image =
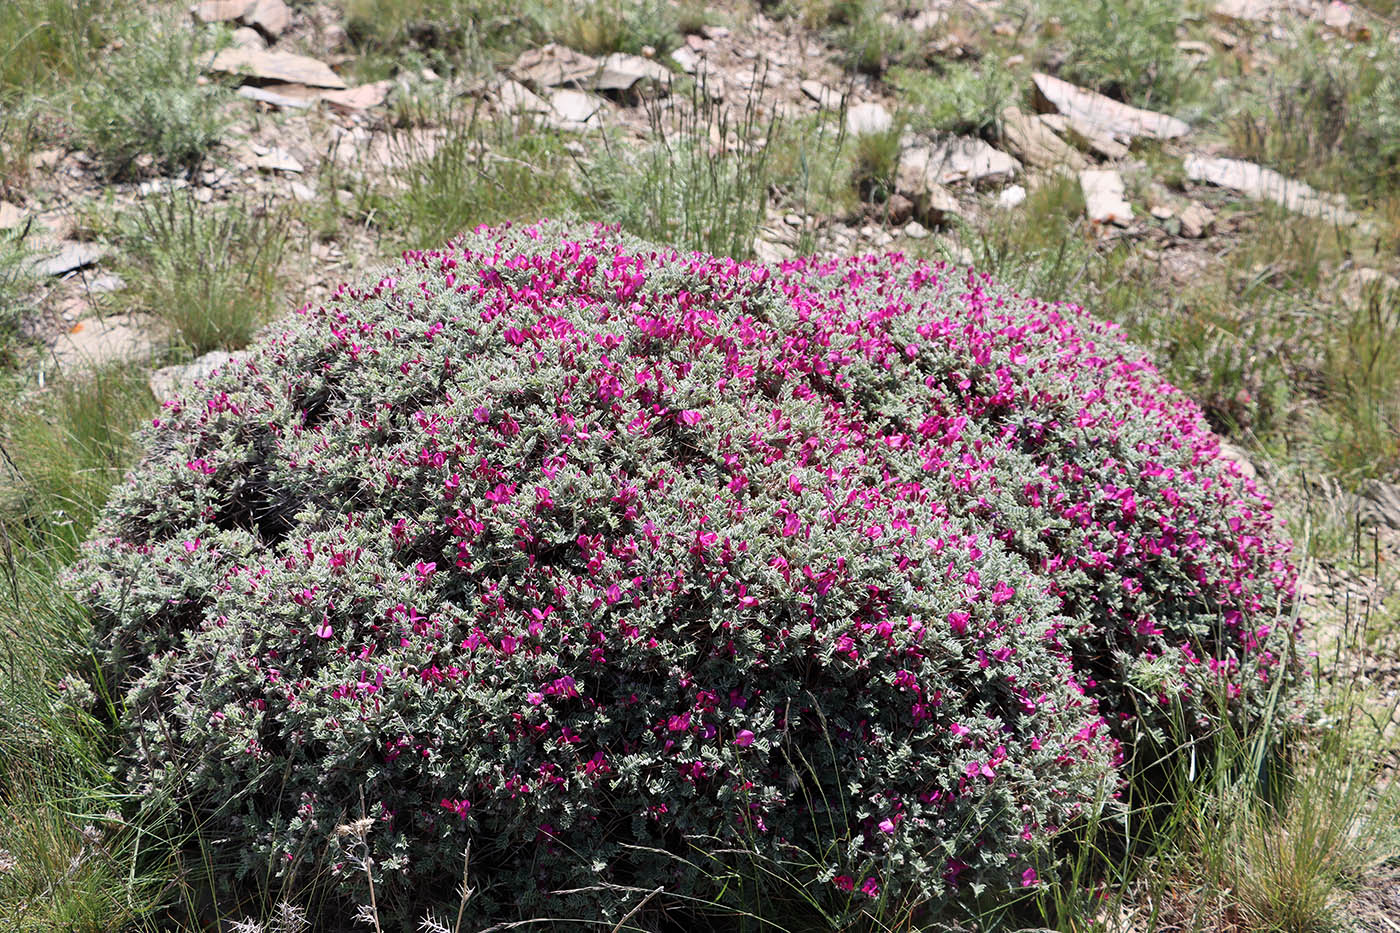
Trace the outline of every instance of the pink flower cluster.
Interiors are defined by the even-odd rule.
[[[1113,333],[1078,310],[999,294],[985,278],[892,255],[760,265],[642,246],[602,227],[580,234],[545,225],[478,232],[441,250],[406,253],[401,270],[367,288],[343,287],[222,381],[203,405],[171,400],[147,440],[152,454],[114,506],[90,574],[91,598],[122,649],[136,717],[176,695],[197,697],[221,718],[180,714],[186,768],[254,800],[238,832],[279,853],[323,850],[343,795],[370,784],[382,838],[423,842],[401,889],[457,875],[461,836],[502,841],[492,863],[533,892],[581,887],[593,869],[568,877],[566,851],[638,872],[676,869],[634,860],[700,838],[760,846],[785,859],[834,838],[856,840],[825,875],[839,892],[947,901],[978,885],[1033,886],[1048,838],[1084,813],[1140,738],[1184,718],[1193,737],[1214,729],[1217,695],[1232,715],[1254,715],[1275,677],[1291,677],[1293,569],[1265,498],[1219,454],[1195,407]],[[303,797],[258,782],[283,779],[295,760]],[[558,874],[541,877],[534,852],[552,851]]]

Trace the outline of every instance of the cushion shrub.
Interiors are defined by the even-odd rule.
[[[1115,790],[1123,753],[1146,737],[1203,738],[1227,715],[1248,721],[1290,675],[1292,568],[1261,494],[1223,462],[1196,409],[1106,326],[1073,309],[998,294],[984,278],[893,256],[762,265],[656,248],[598,226],[481,229],[441,250],[408,253],[390,275],[308,307],[189,397],[169,401],[142,439],[146,456],[114,497],[74,579],[96,618],[108,667],[124,691],[130,774],[149,791],[193,800],[207,833],[253,878],[330,878],[329,912],[364,902],[367,853],[380,912],[406,923],[453,894],[470,841],[471,916],[616,919],[656,884],[678,897],[715,897],[711,876],[738,850],[767,861],[836,914],[873,896],[940,907],[1033,883],[1052,836]]]

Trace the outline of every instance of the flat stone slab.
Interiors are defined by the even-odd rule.
[[[598,96],[575,90],[566,89],[553,91],[550,95],[549,102],[553,112],[559,119],[569,124],[584,124],[593,119],[603,108],[603,101]]]
[[[831,110],[839,109],[843,95],[838,91],[812,79],[808,79],[800,82],[799,88],[804,95],[819,105],[822,109]]]
[[[160,401],[175,396],[183,389],[193,387],[196,382],[205,380],[227,365],[237,363],[244,359],[244,354],[221,351],[212,351],[189,363],[164,367],[151,373],[147,380],[153,395]]]
[[[1076,171],[1084,168],[1087,164],[1082,154],[1057,134],[1053,128],[1038,115],[1024,113],[1015,107],[1008,107],[1002,114],[1003,137],[1009,148],[1026,164],[1044,168],[1056,168],[1063,167]]]
[[[1044,73],[1035,73],[1032,77],[1036,90],[1055,110],[1069,119],[1073,127],[1087,137],[1103,132],[1126,137],[1146,137],[1167,140],[1181,137],[1190,132],[1190,125],[1174,117],[1133,107]]]
[[[341,90],[329,90],[321,92],[317,97],[333,109],[345,113],[367,110],[383,104],[395,83],[391,80],[385,79],[380,81]]]
[[[1345,200],[1340,195],[1320,193],[1304,182],[1288,178],[1277,172],[1243,160],[1192,155],[1185,160],[1184,167],[1187,177],[1239,192],[1253,199],[1270,201],[1298,214],[1325,220],[1349,227],[1357,222],[1357,215],[1345,207]]]
[[[297,96],[276,91],[275,86],[267,87],[251,85],[243,85],[238,88],[238,97],[268,104],[283,109],[309,109],[315,102],[315,97]]]
[[[930,145],[910,147],[901,154],[899,168],[900,177],[911,179],[921,176],[940,185],[949,185],[963,182],[976,183],[996,181],[1007,182],[1022,170],[1018,160],[975,137],[947,137]]]
[[[347,88],[346,82],[323,62],[309,57],[287,52],[263,50],[243,47],[230,47],[218,52],[209,65],[209,70],[265,80],[339,90]]]
[[[0,229],[11,229],[19,226],[24,220],[26,215],[16,206],[6,201],[0,201]]]
[[[137,360],[148,357],[152,348],[151,336],[134,315],[114,315],[103,318],[86,318],[74,324],[69,331],[61,335],[52,348],[53,358],[62,371],[74,371],[86,366],[100,366],[108,363]]]
[[[549,103],[522,84],[513,80],[506,80],[501,84],[496,93],[501,107],[505,112],[513,114],[525,113],[536,114],[544,114],[550,111]]]
[[[598,70],[588,82],[588,86],[597,91],[629,91],[641,82],[663,90],[669,87],[672,74],[665,66],[640,56],[614,52],[603,59]]]
[[[59,243],[56,250],[49,250],[42,253],[32,261],[32,270],[38,274],[53,277],[59,277],[82,268],[96,264],[106,255],[107,250],[95,244],[72,241]]]
[[[1109,223],[1125,226],[1131,221],[1133,214],[1131,205],[1124,199],[1125,185],[1120,173],[1112,170],[1086,170],[1079,172],[1079,179],[1086,205],[1086,213],[1091,221],[1102,224]]]
[[[552,43],[540,48],[526,51],[519,56],[511,69],[512,76],[520,81],[541,88],[557,87],[570,84],[585,85],[601,70],[601,64],[598,59]]]
[[[198,21],[205,23],[222,22],[236,20],[242,17],[252,6],[255,0],[203,0],[191,7],[191,13]]]
[[[845,119],[847,132],[857,136],[882,133],[887,131],[893,126],[893,117],[884,106],[877,102],[867,102],[851,105],[846,112]]]

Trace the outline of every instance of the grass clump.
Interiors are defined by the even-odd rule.
[[[136,863],[137,834],[120,814],[137,809],[107,770],[112,709],[93,671],[89,617],[60,585],[61,570],[71,562],[112,487],[125,470],[134,451],[131,432],[154,408],[143,374],[119,367],[56,382],[42,395],[7,410],[0,419],[0,633],[8,647],[1,661],[5,675],[0,693],[0,783],[5,800],[0,817],[0,922],[8,929],[38,932],[52,930],[116,931],[128,929],[153,906],[158,882]]]
[[[408,53],[416,54],[437,68],[449,71],[476,58],[489,60],[496,55],[507,55],[517,52],[542,38],[527,5],[499,0],[342,0],[339,5],[344,13],[348,38],[363,56],[387,56],[384,66],[390,70],[399,66]]]
[[[24,319],[34,311],[33,293],[36,283],[31,264],[32,257],[26,242],[26,230],[22,228],[17,230],[0,230],[0,362],[8,361],[18,341]]]
[[[142,200],[119,224],[119,239],[130,267],[124,294],[134,310],[150,314],[163,327],[174,345],[197,355],[216,349],[236,349],[246,345],[270,314],[280,296],[281,264],[289,233],[287,215],[268,203],[247,200],[220,208],[203,206],[186,190]]]
[[[576,203],[574,159],[560,134],[538,126],[523,117],[516,121],[488,118],[476,110],[450,115],[440,134],[411,129],[397,133],[390,141],[391,158],[402,166],[387,185],[378,166],[363,164],[354,212],[372,228],[389,236],[397,247],[419,250],[481,224],[497,223],[524,213],[567,213]]]
[[[776,120],[763,121],[758,99],[752,95],[739,115],[709,100],[698,87],[693,89],[690,108],[671,110],[666,116],[652,109],[652,134],[658,142],[636,153],[610,143],[584,166],[579,200],[598,216],[615,217],[625,230],[639,236],[659,236],[681,248],[744,258],[752,255],[754,238],[767,210],[770,182],[769,151],[783,132]]]
[[[37,90],[49,90],[66,83],[86,78],[91,73],[94,57],[115,35],[127,5],[123,0],[10,0],[0,6],[0,100],[10,104],[17,98]]]
[[[98,77],[82,85],[72,108],[80,142],[109,179],[123,179],[142,174],[148,168],[167,173],[186,172],[196,168],[217,143],[228,121],[221,108],[227,92],[217,84],[200,85],[199,57],[206,47],[197,34],[171,21],[153,20],[148,30],[131,37],[107,59]]]
[[[547,15],[545,28],[554,39],[572,48],[589,54],[602,55],[615,52],[640,54],[649,49],[655,56],[664,56],[680,44],[680,10],[669,0],[586,0],[581,3],[567,5],[567,12]]]

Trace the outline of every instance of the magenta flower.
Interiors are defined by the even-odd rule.
[[[880,892],[880,887],[876,879],[872,877],[867,877],[862,884],[860,889],[862,893],[872,898],[878,897]]]
[[[746,748],[753,744],[755,737],[754,733],[749,730],[745,729],[739,731],[736,736],[734,742],[737,746]]]

